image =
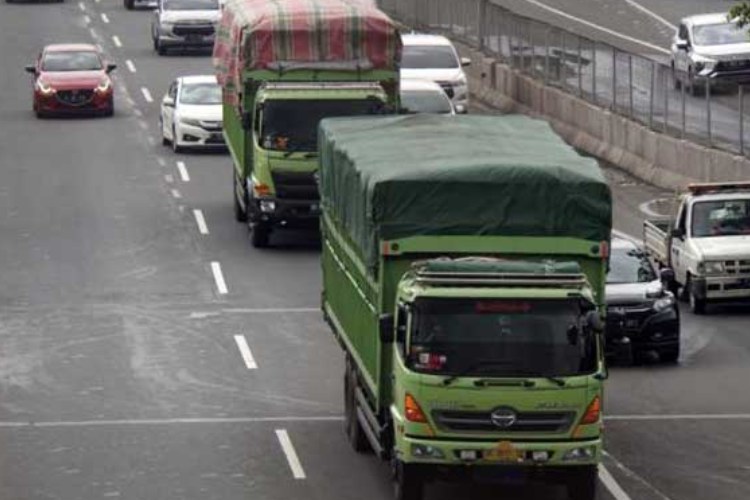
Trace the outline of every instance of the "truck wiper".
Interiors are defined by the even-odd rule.
[[[443,381],[443,385],[448,386],[458,378],[465,376],[469,373],[475,370],[483,367],[496,366],[506,366],[512,363],[509,361],[503,361],[483,360],[470,365],[465,368],[457,373],[447,377]]]
[[[566,381],[562,378],[550,375],[531,371],[527,370],[523,371],[516,372],[525,376],[543,378],[554,383],[559,387],[563,387],[566,385]]]

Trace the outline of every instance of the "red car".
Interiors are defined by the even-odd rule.
[[[106,63],[102,53],[96,46],[88,44],[55,44],[46,46],[39,55],[35,64],[26,66],[26,71],[34,75],[33,108],[38,118],[56,114],[99,114],[110,117],[114,113],[113,84],[109,75],[117,66]]]

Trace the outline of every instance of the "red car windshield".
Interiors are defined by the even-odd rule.
[[[97,53],[92,51],[62,51],[58,52],[49,52],[44,55],[41,69],[44,71],[54,72],[75,71],[93,71],[102,69],[102,63]]]

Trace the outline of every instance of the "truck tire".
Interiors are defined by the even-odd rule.
[[[596,487],[598,479],[598,470],[596,466],[583,466],[581,467],[576,467],[571,471],[567,481],[566,487],[569,500],[596,500]]]
[[[689,274],[685,285],[691,312],[697,315],[701,315],[705,314],[706,310],[706,299],[697,297],[693,291],[690,277]]]
[[[371,447],[363,429],[357,417],[356,409],[357,407],[355,394],[357,385],[356,375],[351,367],[351,363],[347,361],[347,366],[344,381],[345,422],[345,431],[349,442],[355,452],[360,453],[365,453],[371,451]]]
[[[251,234],[251,243],[254,248],[265,248],[269,246],[270,234],[271,231],[269,227],[261,223],[257,223],[250,228]]]
[[[422,500],[424,491],[424,479],[415,465],[407,464],[397,459],[393,459],[393,474],[394,496],[395,500]]]
[[[237,183],[237,175],[233,171],[233,191],[234,211],[235,221],[243,223],[247,222],[247,213],[243,208],[238,198],[237,191],[238,184]],[[247,207],[247,196],[245,196],[245,200],[244,206]]]

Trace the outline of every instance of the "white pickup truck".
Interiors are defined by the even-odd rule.
[[[661,267],[671,267],[674,271],[676,280],[675,291],[682,285],[682,297],[688,299],[692,312],[703,315],[709,302],[750,299],[750,182],[734,182],[736,183],[691,184],[686,193],[680,196],[675,219],[650,220],[644,221],[644,247]]]

